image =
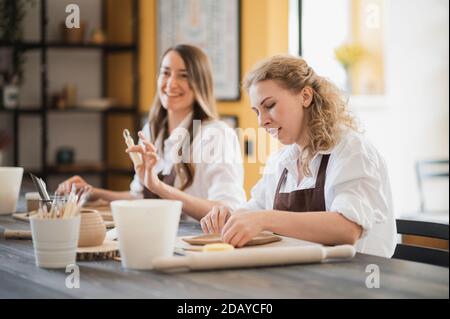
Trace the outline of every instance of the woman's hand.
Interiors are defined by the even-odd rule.
[[[131,147],[126,150],[127,153],[134,152],[142,154],[143,165],[135,166],[134,168],[138,177],[143,185],[151,191],[157,193],[158,188],[160,187],[162,183],[158,177],[156,173],[155,168],[158,158],[155,146],[147,140],[145,136],[141,130],[138,134],[142,142],[142,145],[138,145]]]
[[[265,220],[265,212],[260,212],[236,211],[228,220],[224,226],[222,230],[222,239],[223,241],[232,245],[235,247],[241,247],[243,246],[254,237],[264,230]]]
[[[69,194],[72,188],[72,185],[75,185],[77,192],[83,188],[94,188],[89,184],[84,180],[84,179],[77,175],[76,175],[72,177],[59,184],[57,190],[55,191],[59,194]]]
[[[214,206],[208,214],[203,217],[200,221],[201,226],[204,233],[220,233],[223,227],[231,215],[230,210],[225,206]]]

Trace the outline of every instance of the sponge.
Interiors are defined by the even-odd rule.
[[[234,250],[234,247],[232,245],[225,243],[213,243],[211,244],[207,244],[203,246],[202,251],[205,252],[214,252],[229,251]]]

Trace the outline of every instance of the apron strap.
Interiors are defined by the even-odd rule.
[[[316,187],[321,186],[322,188],[325,184],[326,174],[326,170],[330,155],[331,154],[326,154],[322,156],[322,157],[318,173],[316,180]],[[286,180],[288,171],[285,167],[280,177],[276,190],[275,194],[281,193],[280,192],[281,187],[285,181]]]
[[[281,186],[282,186],[285,181],[286,180],[288,171],[285,167],[281,175],[276,189],[275,196],[280,193]]]
[[[316,181],[316,186],[315,184],[316,189],[318,187],[324,188],[325,184],[326,175],[326,171],[330,155],[331,154],[324,154],[322,157],[321,162],[317,176]]]
[[[175,166],[174,164],[169,175],[162,175],[162,173],[160,173],[159,178],[166,184],[172,186],[174,186],[176,177],[176,171]]]
[[[316,187],[319,186],[325,186],[325,180],[327,169],[328,161],[330,157],[330,154],[324,154],[320,162],[319,172],[317,174],[316,183]],[[288,171],[286,167],[281,174],[280,178],[278,182],[277,189],[274,194],[278,194],[280,191],[281,187],[286,180],[287,175]]]

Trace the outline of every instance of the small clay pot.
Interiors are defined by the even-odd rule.
[[[84,21],[80,21],[80,24],[79,28],[68,28],[64,22],[60,23],[62,38],[65,43],[72,44],[80,44],[84,42],[86,26],[86,24]]]
[[[106,235],[106,227],[104,223],[103,219],[101,215],[97,210],[91,209],[82,209],[81,213],[80,228],[80,233],[78,243],[78,247],[89,247],[102,245]]]

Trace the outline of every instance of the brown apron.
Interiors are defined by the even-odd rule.
[[[169,175],[162,175],[162,172],[158,174],[158,178],[166,184],[170,186],[174,186],[174,184],[176,176],[176,172],[175,167],[173,167]],[[159,199],[161,198],[149,190],[144,186],[144,189],[143,194],[145,199]]]
[[[330,154],[324,154],[322,157],[316,181],[315,188],[298,190],[288,193],[280,193],[281,186],[282,186],[286,179],[288,171],[287,168],[284,169],[279,181],[278,184],[275,195],[273,209],[276,210],[299,212],[324,211],[326,210],[325,204],[324,187],[325,186],[326,170]]]

